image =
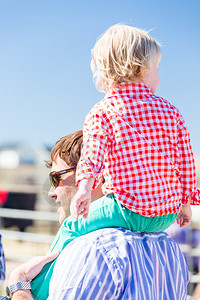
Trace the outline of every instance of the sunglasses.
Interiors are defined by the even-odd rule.
[[[52,186],[56,188],[57,187],[61,184],[62,180],[61,177],[61,175],[68,173],[69,173],[76,170],[76,167],[72,167],[74,168],[71,168],[59,171],[59,172],[54,171],[49,174],[50,181]]]

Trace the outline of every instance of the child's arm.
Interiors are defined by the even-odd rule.
[[[178,125],[178,136],[177,144],[179,152],[177,164],[179,172],[179,180],[181,184],[182,188],[182,204],[187,204],[187,200],[189,195],[191,196],[190,199],[190,204],[193,205],[200,205],[200,190],[195,186],[197,186],[196,179],[196,173],[195,166],[194,157],[190,141],[190,135],[187,128],[184,120],[180,113],[179,112]]]
[[[78,190],[71,202],[70,210],[73,217],[77,220],[80,215],[83,215],[84,218],[87,218],[89,211],[89,207],[91,200],[91,193],[94,182],[94,178],[87,178],[89,179],[84,179],[80,181]]]
[[[191,200],[191,196],[190,195],[188,203],[183,205],[181,210],[180,213],[179,213],[177,218],[177,222],[182,228],[188,226],[191,222],[192,217],[192,213],[190,205]]]
[[[87,116],[83,128],[83,146],[81,151],[81,155],[77,166],[76,173],[76,184],[78,188],[80,181],[87,178],[95,178],[94,183],[92,188],[95,189],[99,184],[101,180],[103,173],[105,161],[104,159],[105,155],[108,151],[108,147],[110,147],[113,140],[113,136],[110,127],[108,118],[103,111],[101,107],[99,109],[99,104],[96,104]]]

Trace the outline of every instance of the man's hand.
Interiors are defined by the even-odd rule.
[[[181,210],[179,214],[178,213],[177,222],[179,224],[181,228],[188,226],[191,222],[192,218],[192,213],[191,208],[189,203],[184,205],[183,205]]]
[[[52,261],[59,255],[59,251],[57,250],[56,250],[51,253],[45,256],[38,256],[31,259],[25,263],[14,269],[11,273],[8,281],[8,285],[11,285],[17,282],[21,282],[32,281],[41,271],[45,264]]]
[[[79,188],[77,192],[73,198],[71,202],[70,211],[71,211],[71,215],[77,220],[80,215],[83,215],[83,218],[87,218],[89,212],[89,208],[91,201],[91,192],[94,181],[93,177],[88,179],[83,179],[79,184]]]
[[[8,284],[9,285],[16,284],[14,283],[21,282],[32,281],[40,272],[44,266],[46,264],[51,261],[53,261],[59,254],[59,252],[60,251],[56,250],[51,253],[45,256],[38,256],[31,259],[25,263],[21,265],[12,271],[9,277]],[[14,291],[12,298],[14,300],[31,300],[35,299],[33,298],[30,290],[19,290],[15,292]]]

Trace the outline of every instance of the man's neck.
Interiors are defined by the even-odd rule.
[[[103,196],[102,189],[102,184],[101,182],[95,190],[92,190],[91,198],[93,202],[94,201],[102,197]]]

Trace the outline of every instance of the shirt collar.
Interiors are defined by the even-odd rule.
[[[122,95],[123,96],[130,95],[128,96],[135,95],[139,95],[152,94],[152,93],[149,87],[143,83],[141,82],[137,83],[129,82],[123,82],[116,86],[115,86],[108,90],[107,95],[108,96]]]

